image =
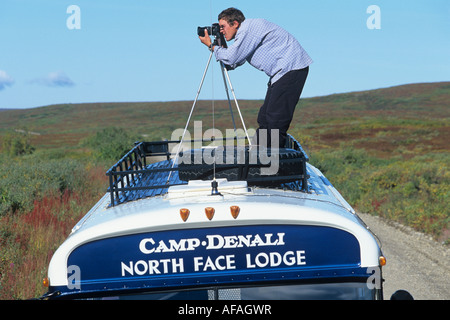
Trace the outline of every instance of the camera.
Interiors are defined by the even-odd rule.
[[[197,30],[198,36],[203,37],[205,36],[205,29],[207,29],[209,35],[212,36],[219,37],[220,35],[220,27],[218,23],[214,23],[212,26],[200,27],[199,26]]]

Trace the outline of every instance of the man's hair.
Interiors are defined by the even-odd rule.
[[[219,20],[223,19],[227,21],[230,25],[234,25],[234,21],[236,21],[240,24],[245,20],[245,16],[244,15],[241,11],[237,9],[232,7],[224,10],[219,14],[218,19]]]

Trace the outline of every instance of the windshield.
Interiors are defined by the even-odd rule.
[[[268,286],[234,288],[209,288],[196,290],[192,290],[151,293],[147,293],[124,295],[103,298],[103,299],[138,300],[238,300],[370,300],[375,299],[375,290],[369,289],[365,283],[335,283],[307,284]]]

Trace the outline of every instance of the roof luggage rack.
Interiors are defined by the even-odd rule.
[[[245,160],[221,164],[208,164],[203,161],[186,164],[173,158],[174,154],[170,152],[169,145],[181,143],[177,141],[136,142],[134,147],[105,173],[109,178],[109,191],[112,206],[131,201],[166,194],[169,187],[187,184],[189,180],[210,180],[214,177],[225,177],[229,180],[246,180],[249,186],[261,186],[279,188],[285,188],[296,191],[308,191],[307,181],[308,177],[305,164],[310,160],[301,146],[292,136],[288,135],[285,148],[279,149],[280,167],[279,173],[275,175],[265,175],[259,174],[261,168],[268,167],[268,164],[252,163],[250,157],[251,151],[246,147],[238,150],[245,151]],[[190,140],[182,143],[211,143],[211,140]],[[193,149],[191,156],[196,154]],[[223,141],[231,139],[224,138]],[[180,152],[179,157],[184,153]],[[242,138],[233,138],[237,140]]]

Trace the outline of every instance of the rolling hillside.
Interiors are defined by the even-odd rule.
[[[318,148],[334,147],[342,143],[351,143],[356,146],[385,155],[390,155],[399,149],[403,152],[418,151],[449,151],[445,138],[449,136],[450,92],[450,82],[437,83],[414,84],[376,90],[332,95],[302,100],[296,111],[290,132],[312,151]],[[38,148],[45,147],[59,148],[63,146],[76,146],[81,139],[107,127],[118,127],[143,135],[148,139],[170,138],[173,130],[184,127],[192,104],[191,100],[175,102],[109,103],[70,104],[58,105],[19,110],[9,110],[1,112],[0,129],[0,136],[15,130],[24,130],[40,134],[31,136],[32,143]],[[256,116],[262,101],[242,100],[240,104],[247,127],[257,128]],[[212,124],[211,101],[200,101],[197,105],[191,123],[202,119],[204,131]],[[215,117],[216,125],[219,129],[232,128],[228,105],[225,101],[215,102]],[[235,115],[238,126],[240,122],[235,111]]]

